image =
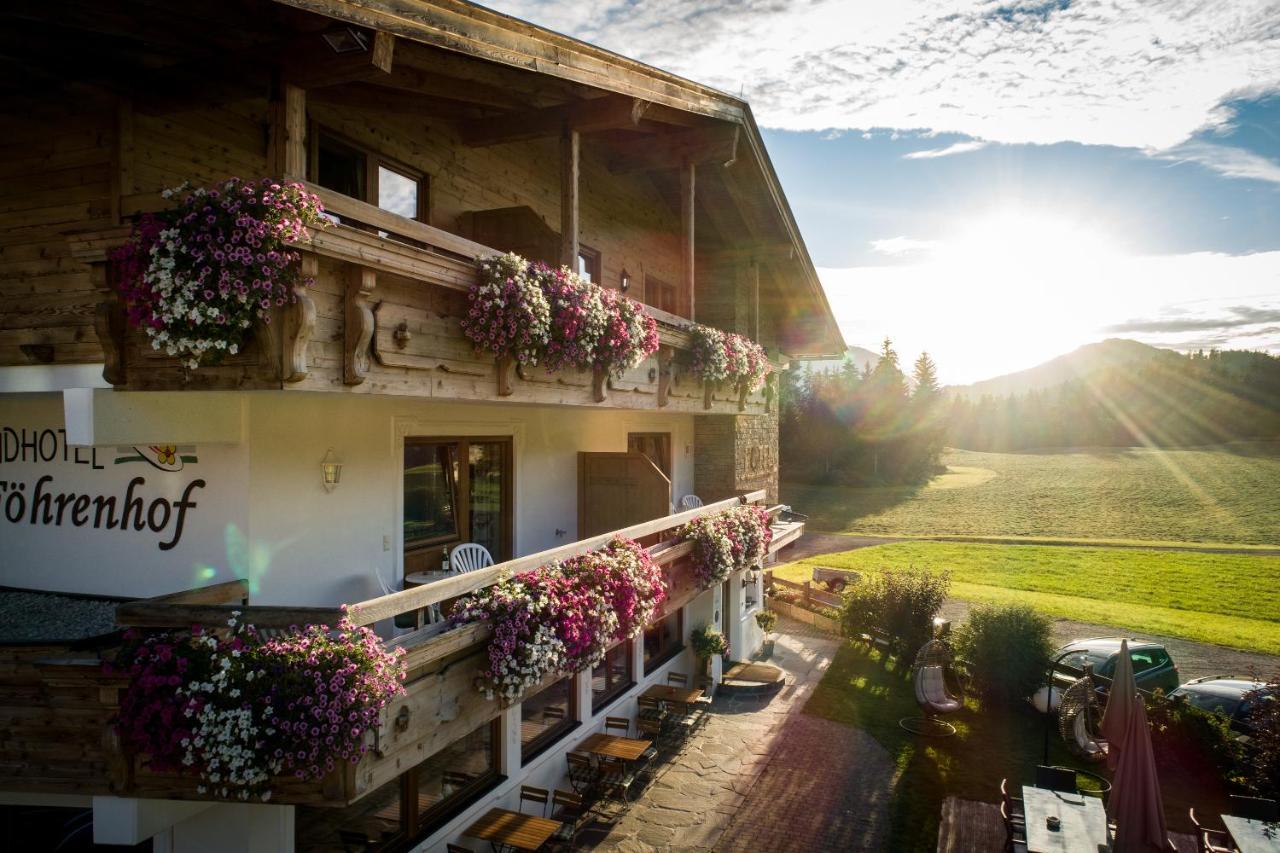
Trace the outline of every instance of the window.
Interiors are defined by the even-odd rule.
[[[521,728],[522,762],[527,762],[577,726],[576,695],[576,680],[574,676],[568,676],[532,696],[524,698],[521,705]]]
[[[313,179],[322,186],[377,206],[391,213],[425,222],[428,217],[428,178],[421,172],[394,161],[374,151],[339,138],[331,133],[321,130],[314,134],[317,141],[314,147],[312,171]]]
[[[403,507],[403,530],[406,573],[438,568],[442,548],[454,543],[471,542],[484,546],[497,562],[510,558],[513,484],[511,440],[506,438],[448,439],[410,439],[406,440],[404,452]]]
[[[1163,650],[1155,648],[1134,651],[1130,653],[1135,674],[1158,667],[1166,665],[1169,661],[1168,655]]]
[[[645,629],[643,638],[644,646],[644,675],[649,675],[657,668],[683,650],[683,607],[650,625]]]
[[[586,246],[580,245],[578,259],[578,274],[584,279],[598,284],[602,283],[601,256],[599,252]]]
[[[676,288],[668,282],[651,275],[645,275],[645,301],[653,307],[671,314],[680,314]]]
[[[295,847],[301,850],[337,850],[358,841],[360,849],[367,851],[398,850],[424,838],[500,782],[499,764],[500,721],[496,719],[484,724],[345,809],[298,806],[296,818]]]
[[[592,670],[592,713],[597,712],[615,698],[620,695],[634,683],[631,640],[625,640],[614,645],[606,653],[605,659]]]
[[[670,433],[629,433],[628,438],[628,452],[644,454],[670,479],[672,466],[671,451],[671,438]]]

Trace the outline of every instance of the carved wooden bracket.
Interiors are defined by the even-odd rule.
[[[375,328],[374,315],[368,300],[376,286],[376,272],[370,269],[354,266],[350,268],[345,297],[344,340],[344,385],[357,385],[364,382],[370,369],[370,344]]]
[[[705,410],[710,410],[713,406],[713,384],[709,381],[704,381],[704,386],[703,405]]]
[[[658,374],[657,404],[660,409],[669,405],[669,397],[673,376],[674,349],[670,347],[660,347],[657,354]]]
[[[306,378],[309,370],[307,357],[309,343],[315,329],[316,319],[316,307],[304,284],[300,283],[294,286],[295,302],[287,307],[284,318],[282,362],[282,379],[287,382],[298,382]],[[315,257],[303,255],[302,270],[305,279],[313,277],[317,266]]]
[[[746,410],[747,399],[749,392],[749,385],[747,381],[743,380],[738,384],[738,411],[741,412]]]
[[[607,398],[607,391],[609,376],[608,371],[603,367],[599,365],[593,366],[592,385],[593,401],[599,403],[604,402]]]
[[[109,261],[91,263],[91,281],[102,297],[97,305],[94,323],[96,333],[104,355],[103,379],[115,387],[126,384],[126,367],[124,348],[127,322],[123,303],[111,281]]]
[[[772,413],[773,409],[773,401],[777,394],[777,374],[772,371],[766,375],[764,392],[765,402],[765,413]]]
[[[498,396],[511,396],[513,392],[512,375],[515,362],[511,356],[499,356],[496,361],[497,369],[498,391]]]

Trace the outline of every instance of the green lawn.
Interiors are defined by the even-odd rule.
[[[901,730],[898,720],[919,714],[909,679],[908,665],[900,669],[861,645],[844,644],[804,709],[808,713],[864,730],[889,752],[898,769],[891,800],[891,848],[896,851],[935,851],[941,808],[945,796],[954,795],[964,799],[998,802],[1000,780],[1007,777],[1015,786],[1034,779],[1034,767],[1042,761],[1044,718],[1022,703],[1010,708],[982,708],[970,698],[961,711],[947,718],[957,726],[957,736],[945,739],[923,739]],[[1225,807],[1225,794],[1202,774],[1161,771],[1162,788],[1170,830],[1186,831],[1187,806],[1194,804],[1201,812],[1218,813]],[[1058,735],[1051,735],[1049,764],[1085,767],[1068,755]]]
[[[950,471],[925,486],[905,488],[851,488],[783,484],[782,500],[810,516],[813,530],[895,536],[1012,537],[1174,543],[1227,543],[1241,545],[1280,545],[1280,441],[1183,450],[1107,449],[1002,454],[949,450],[942,459]]]
[[[1280,557],[1242,554],[1224,554],[1069,546],[1013,545],[916,541],[890,544],[809,558],[774,570],[777,576],[798,582],[811,579],[813,564],[850,569],[864,573],[911,568],[952,572],[952,596],[966,601],[1025,603],[1048,615],[1260,651],[1280,655]]]

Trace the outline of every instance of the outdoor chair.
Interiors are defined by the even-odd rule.
[[[662,725],[660,720],[639,718],[637,722],[637,734],[639,739],[652,741],[652,745],[642,754],[641,760],[646,767],[658,756],[658,748],[662,739]]]
[[[1002,802],[1007,808],[1008,819],[1015,824],[1020,824],[1025,825],[1025,817],[1024,804],[1022,798],[1011,796],[1008,791],[1008,783],[1007,779],[1002,779],[1000,787]]]
[[[1194,829],[1198,853],[1231,853],[1234,849],[1230,836],[1226,831],[1207,828],[1201,824],[1196,815],[1194,808],[1189,808],[1189,817]]]
[[[629,798],[629,791],[636,778],[635,774],[623,761],[614,761],[601,763],[599,774],[599,789],[605,797],[623,803],[627,802]]]
[[[449,557],[451,570],[455,573],[464,573],[494,565],[494,561],[489,551],[482,545],[471,543],[465,543],[455,546],[450,552]]]
[[[1087,670],[1085,675],[1076,681],[1061,694],[1058,720],[1060,733],[1070,750],[1076,757],[1093,762],[1105,760],[1108,748],[1106,741],[1099,736],[1095,726],[1100,715],[1096,686]]]
[[[579,830],[585,817],[585,807],[582,797],[570,792],[557,789],[552,794],[552,818],[561,824],[551,838],[556,846],[568,850],[572,850]]]
[[[1231,815],[1248,819],[1269,822],[1275,822],[1280,821],[1280,803],[1272,799],[1231,795],[1230,802]]]
[[[703,507],[704,505],[702,499],[698,496],[694,494],[688,494],[681,498],[681,509],[686,511]]]
[[[957,711],[963,706],[961,700],[950,693],[946,683],[947,670],[952,660],[950,649],[946,642],[940,639],[933,639],[923,645],[916,657],[913,679],[916,700],[923,713],[922,717],[909,717],[899,721],[900,726],[911,733],[924,736],[945,737],[955,735],[955,726],[936,717]]]
[[[1054,767],[1040,765],[1036,767],[1035,782],[1035,787],[1047,790],[1070,793],[1078,793],[1076,771],[1070,768]]]
[[[668,672],[667,677],[667,686],[686,688],[688,685],[688,677],[685,673],[672,672]]]
[[[623,717],[618,717],[608,716],[605,718],[604,731],[607,734],[623,737],[629,737],[630,729],[630,719]]]
[[[552,705],[544,708],[542,714],[544,721],[562,721],[565,717],[565,710],[563,706]]]
[[[519,809],[522,813],[526,802],[532,803],[538,807],[537,815],[545,817],[550,793],[547,789],[527,785],[521,786],[519,800]]]
[[[665,714],[662,704],[659,700],[653,697],[640,696],[637,701],[638,705],[638,721],[643,720],[649,720],[660,721]]]
[[[598,773],[589,756],[584,753],[569,752],[566,756],[568,768],[567,775],[574,792],[584,797],[595,790],[598,779]]]
[[[1025,828],[1025,824],[1015,823],[1010,815],[1008,805],[1001,803],[1001,815],[1005,829],[1006,839],[1004,848],[1007,853],[1026,853],[1028,848]]]

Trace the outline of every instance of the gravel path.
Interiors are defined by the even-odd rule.
[[[120,599],[93,598],[9,589],[0,589],[0,643],[25,643],[47,641],[72,641],[110,633],[116,630],[115,611]]]
[[[1144,638],[1163,644],[1174,659],[1183,681],[1214,675],[1257,675],[1265,679],[1280,672],[1280,656],[1249,652],[1223,646],[1140,632],[1135,632]],[[807,532],[786,555],[787,561],[885,544],[906,540]],[[1087,623],[1058,618],[1053,625],[1053,637],[1059,646],[1078,639],[1111,636],[1128,632],[1113,626]],[[943,615],[955,623],[963,620],[973,604],[966,601],[949,599],[944,606]],[[1182,550],[1224,553],[1223,549],[1189,547]],[[1109,547],[1103,543],[1089,547]],[[1263,553],[1255,551],[1239,551],[1252,554]]]

